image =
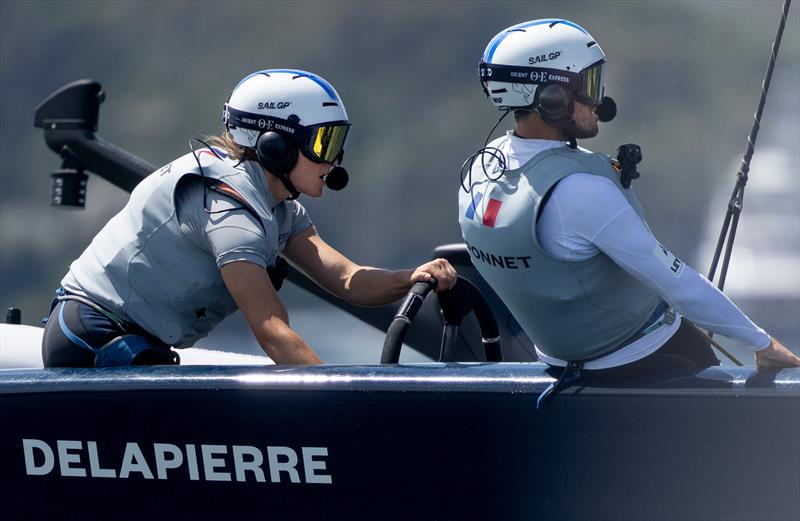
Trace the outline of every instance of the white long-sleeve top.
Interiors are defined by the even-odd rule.
[[[768,347],[771,337],[755,324],[709,281],[662,246],[611,181],[588,173],[574,173],[562,179],[553,190],[543,210],[536,229],[540,244],[546,252],[558,259],[566,261],[580,261],[604,253],[630,274],[659,293],[672,308],[701,327],[747,344],[755,351]],[[584,365],[588,369],[601,369],[630,363],[653,353],[678,330],[680,319],[666,325],[621,349]],[[537,154],[551,148],[565,146],[564,142],[518,138],[510,132],[490,144],[503,152],[508,170],[519,168]],[[542,360],[553,365],[566,365],[565,361],[552,358],[536,350]]]

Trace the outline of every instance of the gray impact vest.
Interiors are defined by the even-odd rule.
[[[618,175],[607,155],[564,147],[547,150],[538,154],[519,169],[506,171],[496,182],[487,179],[478,159],[472,169],[472,189],[470,194],[459,190],[459,221],[473,264],[503,301],[528,335],[541,351],[553,357],[569,361],[584,361],[598,358],[615,350],[643,326],[661,301],[660,296],[627,273],[603,252],[589,259],[575,262],[557,260],[543,250],[536,235],[536,224],[543,199],[560,180],[571,174],[581,172],[606,177],[615,184],[641,218],[642,209],[632,190],[622,188]],[[486,168],[493,179],[500,172],[494,163]]]
[[[193,246],[182,234],[176,214],[175,190],[181,178],[202,173],[191,152],[163,167],[146,178],[133,190],[126,206],[106,224],[79,258],[73,262],[62,284],[69,291],[78,285],[78,292],[137,324],[169,345],[180,347],[189,346],[204,336],[224,319],[238,309],[226,287],[212,255]],[[268,205],[265,180],[255,178],[260,172],[249,172],[244,165],[228,158],[219,159],[205,149],[196,152],[203,166],[202,175],[224,182],[240,194],[257,214],[264,228],[267,251],[275,253],[266,261],[268,266],[274,264],[279,248],[279,216],[274,215]],[[275,208],[275,212],[287,211],[281,204]]]

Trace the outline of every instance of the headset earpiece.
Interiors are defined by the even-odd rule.
[[[572,92],[565,87],[559,84],[552,84],[541,87],[537,93],[536,111],[545,123],[556,128],[562,128],[568,125],[572,122],[572,115],[574,107],[574,97]]]
[[[264,168],[270,173],[280,177],[288,175],[296,164],[298,157],[298,149],[296,145],[278,133],[270,131],[261,134],[256,143],[255,150],[259,161]]]

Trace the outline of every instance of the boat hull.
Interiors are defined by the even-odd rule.
[[[0,381],[0,407],[5,421],[0,433],[1,518],[28,518],[34,513],[51,517],[136,519],[175,516],[198,519],[268,518],[288,519],[799,519],[800,511],[800,369],[758,374],[752,369],[710,369],[696,375],[675,374],[628,385],[571,387],[556,396],[544,411],[535,409],[537,395],[552,381],[541,364],[434,364],[407,366],[323,366],[311,368],[260,367],[172,367],[3,371]]]

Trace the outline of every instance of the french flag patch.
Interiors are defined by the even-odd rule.
[[[502,201],[490,197],[483,212],[482,223],[485,226],[493,228],[502,205]],[[483,198],[483,193],[477,193],[466,210],[465,217],[471,220],[474,219],[478,206]]]

